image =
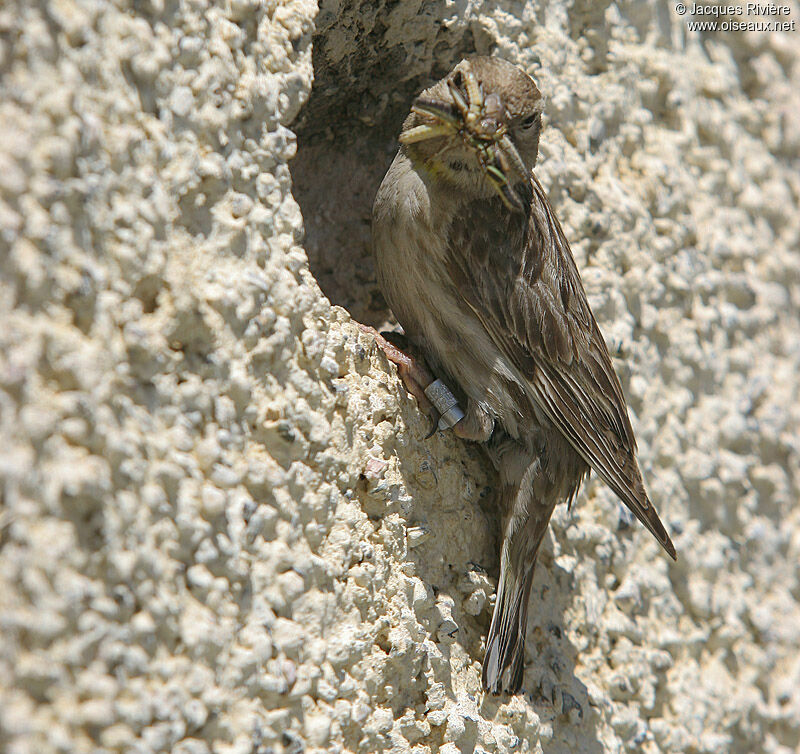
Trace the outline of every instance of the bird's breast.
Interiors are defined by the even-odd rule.
[[[378,192],[373,213],[373,244],[379,283],[387,302],[408,336],[422,349],[435,373],[464,395],[474,400],[505,426],[511,436],[516,436],[531,411],[515,369],[497,347],[474,310],[467,302],[452,275],[452,255],[459,252],[453,244],[454,223],[459,224],[467,203],[463,196],[451,196],[426,182],[400,153],[395,160]]]

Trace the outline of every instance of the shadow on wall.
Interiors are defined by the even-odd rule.
[[[377,286],[370,245],[371,208],[377,189],[397,149],[397,136],[415,93],[445,75],[463,57],[472,53],[489,54],[494,46],[485,32],[462,19],[449,18],[444,0],[423,3],[407,20],[408,4],[387,0],[379,4],[357,1],[340,8],[337,2],[322,1],[313,42],[314,84],[310,98],[293,127],[298,137],[298,154],[291,164],[295,198],[302,211],[306,235],[304,244],[312,274],[331,303],[346,308],[356,320],[379,328],[394,321]]]
[[[370,245],[371,206],[379,184],[393,157],[394,150],[391,138],[379,138],[363,128],[346,135],[326,136],[308,139],[301,133],[298,137],[298,154],[292,164],[292,171],[295,197],[301,207],[305,229],[304,246],[308,255],[310,269],[321,289],[332,304],[344,307],[357,321],[380,328],[391,322],[392,318],[377,284]]]

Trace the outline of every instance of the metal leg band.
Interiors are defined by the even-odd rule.
[[[440,414],[438,429],[443,430],[451,428],[464,417],[464,413],[455,397],[446,385],[440,380],[436,378],[424,391],[425,395],[431,402]]]

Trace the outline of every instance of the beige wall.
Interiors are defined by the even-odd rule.
[[[800,347],[800,178],[800,47],[797,33],[694,34],[667,3],[510,2],[322,3],[312,46],[313,2],[138,2],[110,4],[56,0],[0,7],[0,749],[13,753],[108,751],[216,753],[304,751],[782,752],[800,745],[800,531],[798,450]],[[441,435],[424,441],[426,426],[391,369],[337,303],[375,324],[388,316],[373,285],[367,250],[369,204],[412,89],[471,49],[493,50],[533,72],[548,100],[539,174],[562,220],[630,401],[647,483],[680,552],[673,566],[600,483],[590,482],[571,513],[559,508],[542,552],[533,590],[524,696],[485,700],[479,692],[479,670],[493,599],[497,557],[491,476],[478,450]],[[293,124],[312,87],[312,51],[319,80],[296,167],[298,205],[292,195]]]

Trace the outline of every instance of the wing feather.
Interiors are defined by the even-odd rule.
[[[526,378],[529,391],[544,414],[657,539],[672,558],[677,557],[673,544],[646,493],[635,456],[636,444],[623,393],[604,340],[591,311],[569,245],[538,180],[531,175],[531,213],[525,221],[520,214],[507,216],[508,227],[483,228],[478,232],[460,232],[456,224],[452,227],[449,267],[458,290],[502,352]]]

